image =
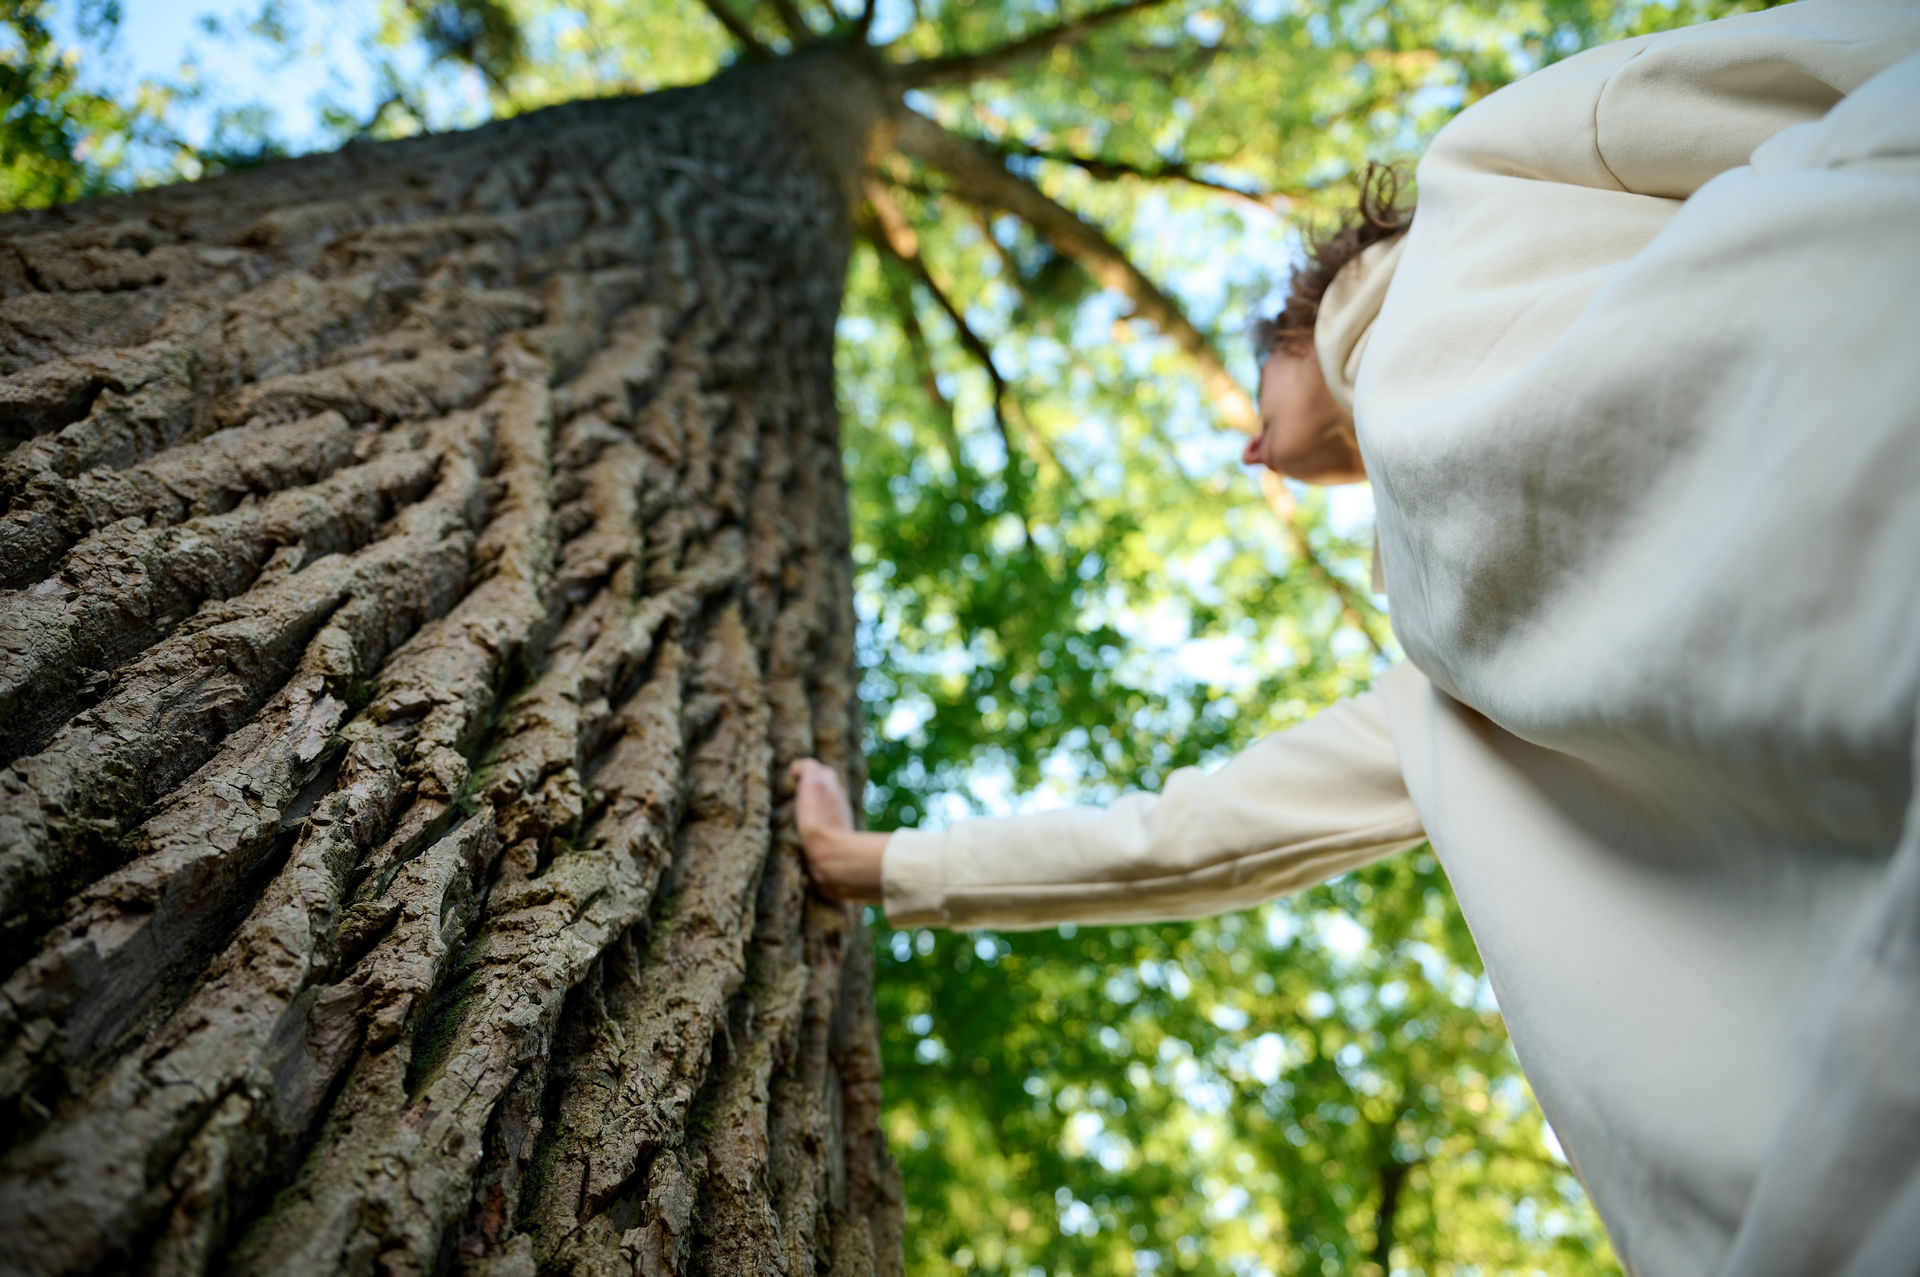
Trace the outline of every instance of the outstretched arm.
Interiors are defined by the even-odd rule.
[[[1424,841],[1425,835],[1403,785],[1386,720],[1383,687],[1333,706],[1301,726],[1263,738],[1214,773],[1188,767],[1172,774],[1160,794],[1130,793],[1108,808],[1081,807],[1016,817],[971,820],[940,831],[900,830],[891,835],[857,833],[834,775],[820,764],[798,763],[800,831],[816,878],[827,893],[841,898],[882,899],[893,925],[1035,927],[1067,922],[1101,923],[1200,916],[1252,905],[1308,886]],[[1390,672],[1382,683],[1422,677],[1407,665]]]

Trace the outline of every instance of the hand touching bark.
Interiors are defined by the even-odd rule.
[[[795,818],[809,868],[821,892],[833,900],[879,902],[882,898],[881,863],[889,835],[855,830],[850,801],[835,770],[812,758],[794,761],[789,772],[795,782]]]

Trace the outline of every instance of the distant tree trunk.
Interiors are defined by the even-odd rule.
[[[0,586],[0,1117],[0,1270],[26,1272],[892,1273],[900,1267],[899,1192],[877,1130],[878,1074],[867,946],[851,913],[810,893],[790,824],[788,760],[813,752],[859,783],[848,535],[832,384],[832,339],[849,242],[849,194],[880,107],[857,61],[828,49],[671,93],[558,107],[462,134],[362,146],[215,181],[0,221]]]

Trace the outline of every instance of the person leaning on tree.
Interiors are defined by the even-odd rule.
[[[1451,878],[1530,1082],[1630,1271],[1644,1275],[1920,1273],[1920,804],[1915,783],[1920,651],[1920,4],[1803,2],[1599,48],[1548,67],[1470,107],[1440,133],[1417,168],[1418,216],[1396,217],[1389,188],[1366,182],[1362,218],[1313,256],[1267,336],[1257,435],[1244,458],[1309,482],[1372,481],[1381,572],[1406,661],[1304,725],[1261,739],[1211,775],[1191,767],[1113,804],[884,834],[857,833],[837,777],[817,762],[796,763],[797,818],[814,876],[830,895],[882,901],[892,924],[1011,928],[1191,917],[1251,906],[1429,840]]]

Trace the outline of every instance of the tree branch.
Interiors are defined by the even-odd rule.
[[[773,55],[767,45],[758,38],[747,21],[732,11],[726,0],[701,0],[702,4],[742,47],[744,53],[750,60],[761,61],[770,59]]]
[[[867,39],[875,17],[877,0],[865,0],[862,9],[851,30],[852,39],[857,43],[864,43]]]
[[[1000,241],[994,231],[990,209],[980,203],[963,201],[984,242],[998,263],[1003,274],[1009,281],[1021,280],[1023,273],[1022,268],[1012,252]]]
[[[1046,54],[1055,48],[1077,43],[1094,31],[1114,21],[1164,4],[1167,0],[1128,0],[1124,2],[1044,29],[1026,37],[982,52],[928,59],[900,66],[895,72],[897,83],[909,88],[962,84],[1006,74],[1012,67]]]
[[[1137,315],[1155,324],[1197,365],[1203,383],[1229,424],[1248,434],[1258,433],[1258,416],[1251,398],[1230,373],[1209,340],[1186,316],[1183,309],[1132,263],[1124,251],[1099,228],[1043,193],[1033,183],[1007,170],[1000,157],[984,144],[955,135],[918,113],[901,112],[896,139],[900,149],[946,172],[961,192],[1018,215],[1057,250],[1077,259],[1099,284],[1127,295],[1134,303]]]
[[[778,19],[797,45],[809,42],[817,37],[795,5],[792,0],[771,0],[771,4]]]
[[[1376,1212],[1376,1234],[1371,1256],[1383,1277],[1391,1271],[1390,1261],[1398,1205],[1402,1187],[1414,1164],[1390,1160],[1380,1166],[1381,1200]]]
[[[981,143],[1005,155],[1020,156],[1073,165],[1100,181],[1128,177],[1159,181],[1179,181],[1234,197],[1252,204],[1274,214],[1295,197],[1287,194],[1271,194],[1248,190],[1202,176],[1188,163],[1171,161],[1151,166],[1035,146],[1020,142],[980,138]]]
[[[991,381],[994,418],[1004,444],[1012,456],[1015,450],[1004,416],[1005,384],[993,361],[990,348],[971,328],[961,311],[935,279],[919,251],[918,238],[907,223],[904,214],[883,188],[876,183],[869,185],[868,199],[874,216],[875,240],[886,252],[929,292],[954,325],[961,346],[981,364]]]
[[[940,387],[932,358],[930,344],[918,317],[910,286],[902,276],[909,273],[876,226],[868,226],[868,233],[882,259],[881,273],[905,335],[926,396],[938,411],[944,437],[958,473],[961,467],[961,447],[954,406]]]
[[[985,369],[991,384],[994,421],[1010,460],[1020,454],[1008,424],[1009,416],[1019,416],[1023,434],[1074,492],[1076,500],[1085,501],[1074,478],[1047,441],[1012,401],[1004,379],[995,365],[989,345],[971,327],[964,314],[933,275],[919,249],[917,237],[889,193],[877,183],[869,183],[869,204],[874,214],[870,230],[874,242],[929,293],[954,326],[961,345]]]

